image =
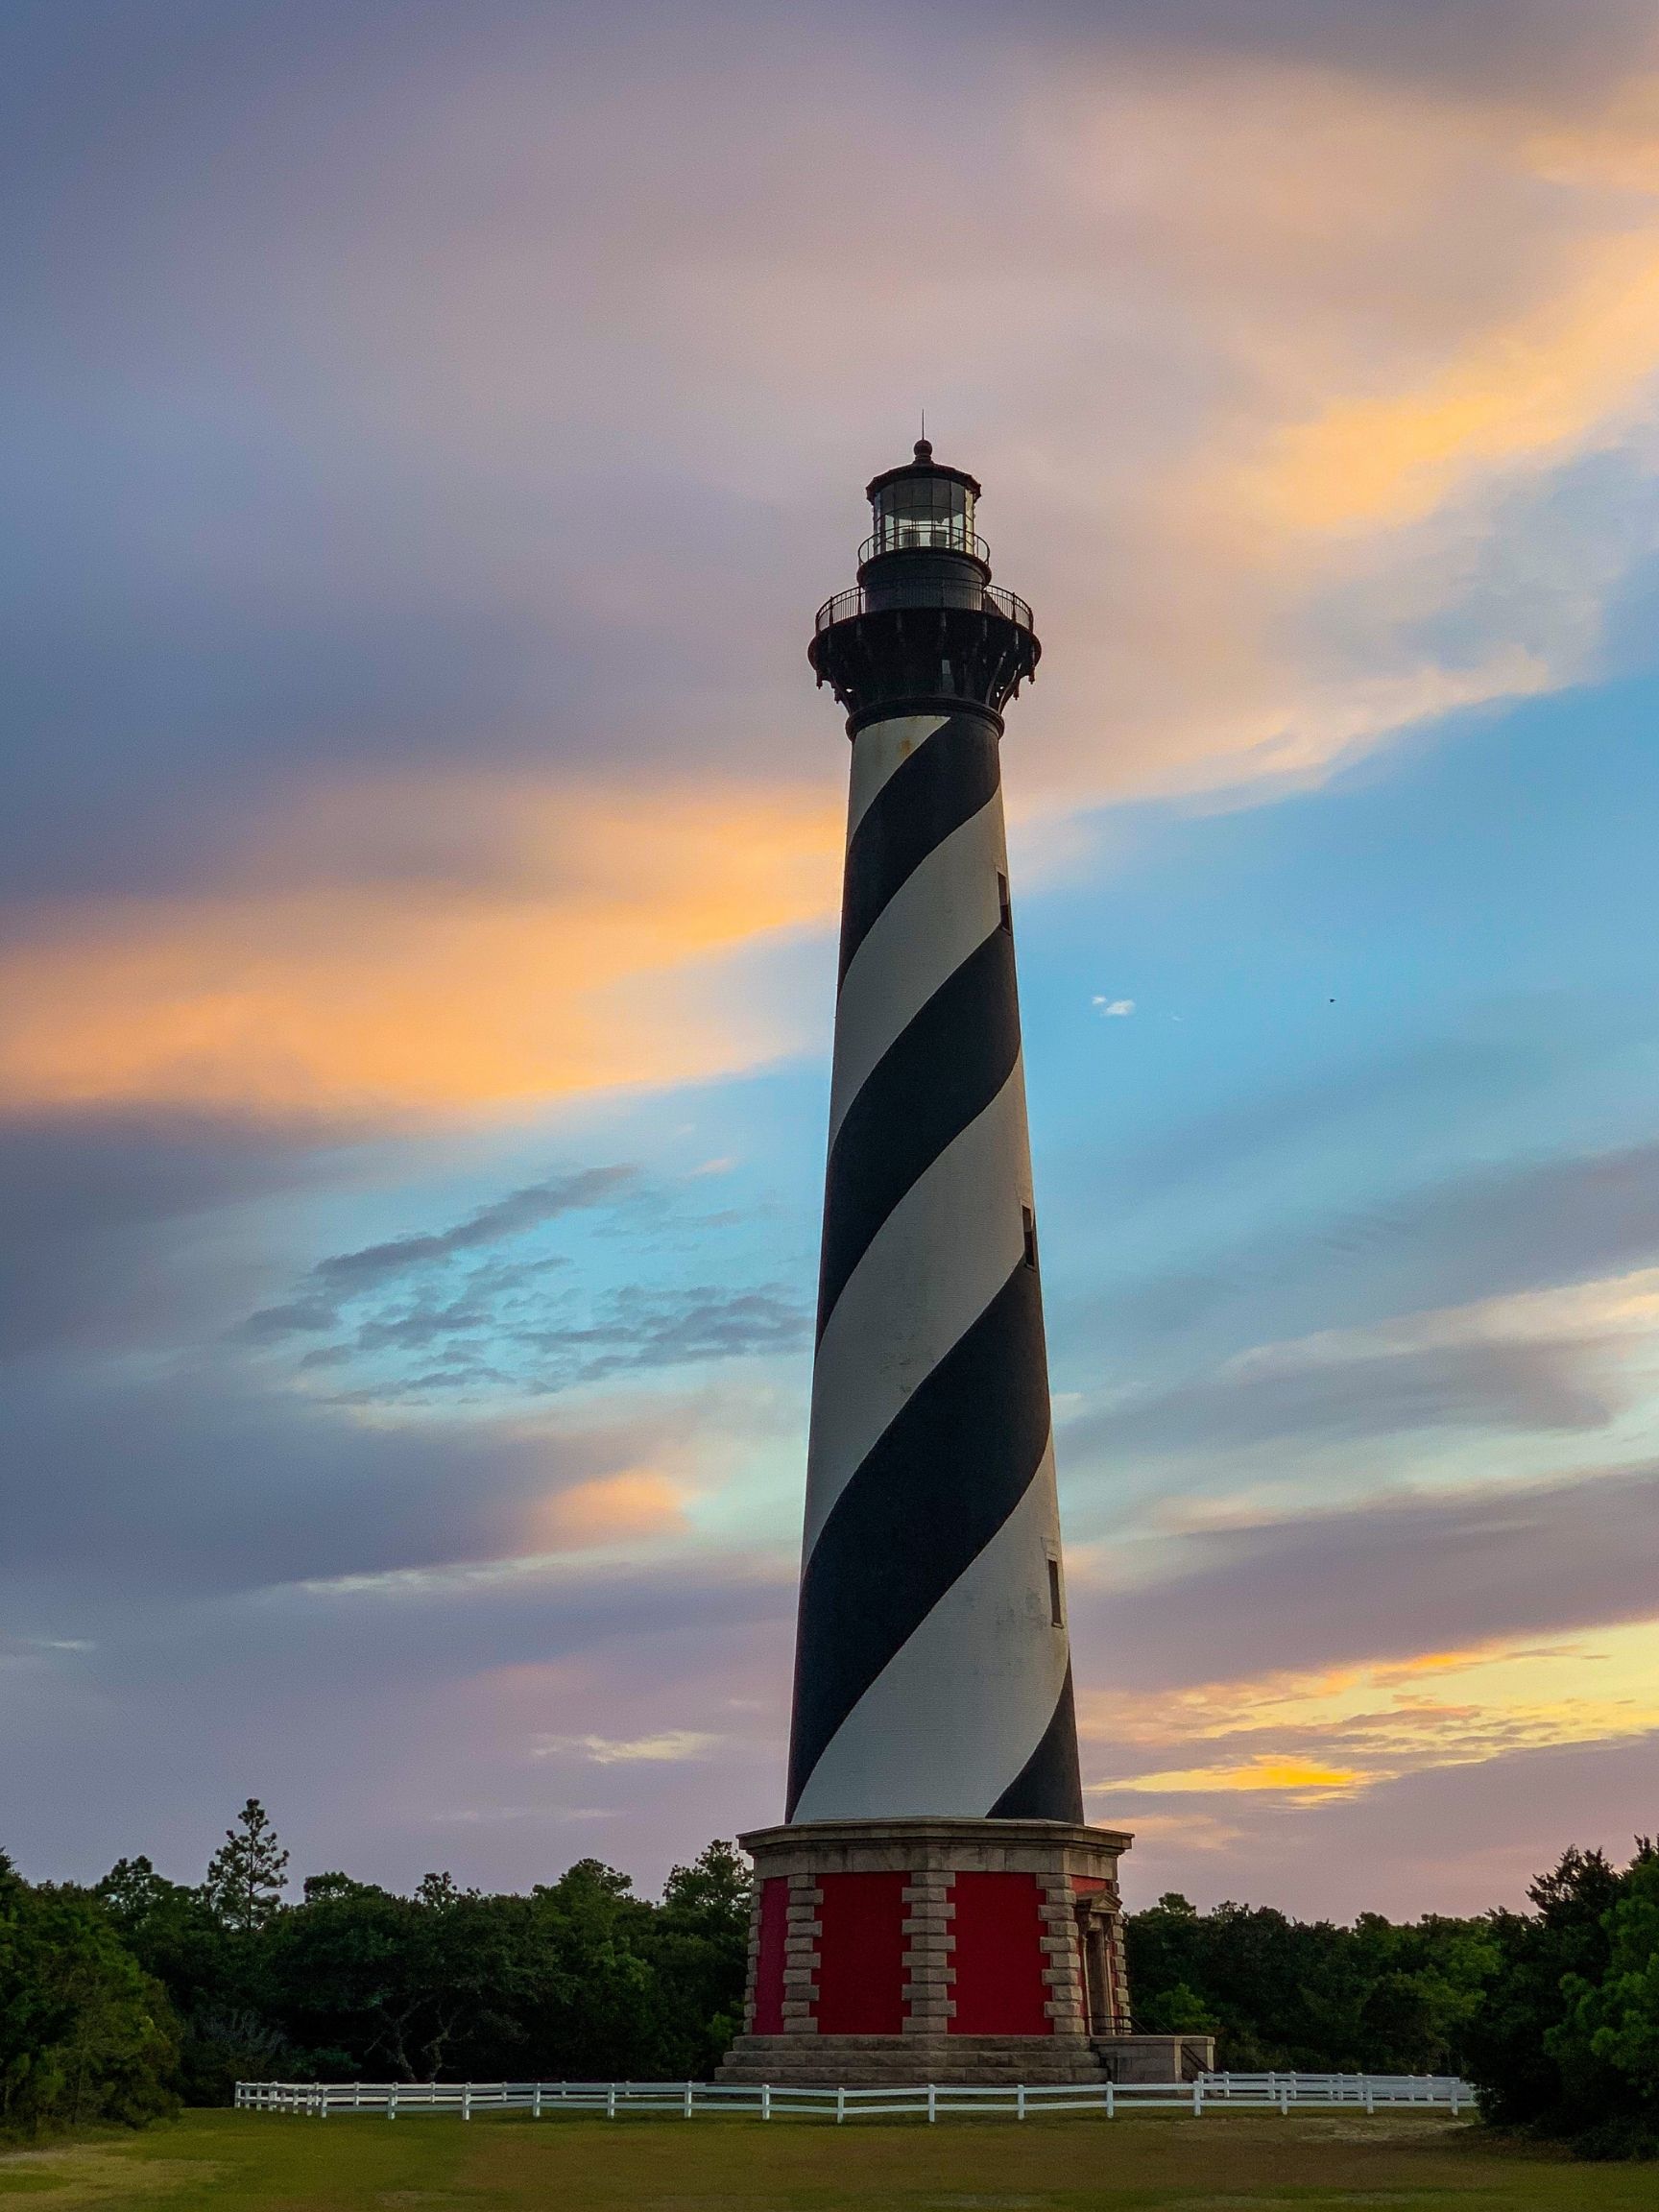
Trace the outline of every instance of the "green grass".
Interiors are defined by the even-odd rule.
[[[1659,2175],[1652,2166],[1585,2166],[1488,2142],[1478,2124],[1401,2115],[1258,2115],[1076,2117],[1026,2122],[864,2123],[843,2127],[756,2120],[592,2119],[334,2117],[326,2122],[225,2112],[195,2112],[146,2132],[0,2153],[0,2212],[11,2199],[40,2212],[513,2212],[535,2206],[580,2212],[1310,2212],[1328,2206],[1430,2208],[1434,2212],[1506,2212],[1509,2207],[1655,2212]]]

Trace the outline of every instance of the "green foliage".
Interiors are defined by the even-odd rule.
[[[144,1973],[124,1944],[105,1906],[95,1894],[67,1886],[31,1886],[0,1853],[0,2128],[33,2131],[100,2120],[138,2125],[174,2107],[171,2082],[177,2060],[177,2026],[163,1989]]]
[[[191,2104],[227,2104],[238,2079],[698,2078],[712,2072],[740,2021],[748,1936],[750,1874],[734,1844],[718,1841],[670,1875],[660,1905],[635,1897],[629,1876],[589,1858],[527,1895],[484,1895],[434,1871],[407,1897],[331,1870],[306,1879],[299,1905],[279,1902],[286,1858],[261,1807],[252,1800],[199,1889],[165,1881],[145,1859],[122,1860],[99,1887],[104,1911],[136,1961],[170,1990],[182,2021],[177,2079]]]
[[[1496,1956],[1483,1923],[1432,1916],[1403,1927],[1364,1914],[1352,1927],[1294,1921],[1276,1911],[1227,1903],[1202,1914],[1184,1897],[1172,1892],[1126,1922],[1129,1978],[1136,2025],[1154,2032],[1214,2032],[1221,2068],[1429,2072],[1456,2071],[1466,2034]]]
[[[1130,1983],[1137,2025],[1154,2032],[1214,2032],[1221,2067],[1397,2072],[1462,2072],[1476,2083],[1483,2114],[1496,2124],[1571,2142],[1581,2156],[1659,2154],[1659,1855],[1645,1841],[1623,1873],[1599,1852],[1571,1850],[1528,1889],[1531,1912],[1494,1911],[1476,1921],[1433,1916],[1402,1927],[1366,1913],[1348,1928],[1229,1903],[1203,1913],[1174,1893],[1127,1921]]]
[[[1574,1971],[1563,1976],[1559,1988],[1565,2014],[1544,2038],[1576,2109],[1595,2113],[1589,2125],[1575,2135],[1575,2146],[1583,2155],[1659,2157],[1659,1855],[1645,1838],[1631,1864],[1620,1880],[1618,1896],[1600,1918],[1608,1953],[1599,1981]]]
[[[1470,2037],[1467,2068],[1486,2117],[1499,2125],[1609,2149],[1629,2135],[1640,2115],[1640,2100],[1628,2079],[1596,2046],[1593,1996],[1601,1991],[1613,1960],[1612,1929],[1630,1876],[1613,1867],[1601,1852],[1571,1850],[1528,1889],[1532,1912],[1496,1911],[1488,1919],[1500,1959]]]

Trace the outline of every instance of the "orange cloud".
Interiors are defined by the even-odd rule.
[[[1262,1792],[1285,1794],[1299,1804],[1312,1804],[1334,1796],[1349,1795],[1373,1778],[1357,1769],[1334,1767],[1306,1759],[1262,1756],[1242,1766],[1216,1766],[1162,1771],[1089,1784],[1090,1793],[1156,1794]]]
[[[1086,1745],[1133,1746],[1147,1762],[1090,1786],[1096,1794],[1275,1793],[1310,1803],[1331,1794],[1352,1794],[1412,1771],[1485,1763],[1523,1750],[1634,1740],[1659,1728],[1659,1621],[1587,1630],[1547,1647],[1505,1638],[1461,1650],[1421,1653],[1403,1659],[1166,1691],[1151,1708],[1142,1697],[1097,1691],[1080,1700],[1080,1734]]]
[[[18,1106],[160,1101],[297,1113],[452,1112],[626,1085],[703,1079],[765,1058],[793,1041],[785,1020],[720,989],[718,960],[768,933],[830,920],[842,831],[839,807],[813,792],[564,793],[541,786],[492,790],[342,792],[248,859],[245,887],[46,911],[0,964],[0,1094]],[[427,831],[454,847],[400,873],[383,817],[394,818],[398,842]]]
[[[681,1534],[687,1528],[684,1489],[661,1473],[635,1470],[590,1480],[562,1491],[546,1502],[538,1516],[538,1535],[555,1551],[585,1549],[634,1538]]]
[[[1337,401],[1310,420],[1279,432],[1255,486],[1264,510],[1294,530],[1393,526],[1423,518],[1470,475],[1546,457],[1583,442],[1630,406],[1659,365],[1659,230],[1645,227],[1631,234],[1592,240],[1562,290],[1511,321],[1476,334],[1431,377],[1401,392]]]

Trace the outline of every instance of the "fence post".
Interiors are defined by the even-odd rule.
[[[608,2084],[607,2095],[607,2117],[613,2120],[616,2116],[616,2092],[615,2083]]]
[[[1459,2110],[1459,2094],[1461,2085],[1460,2079],[1455,2079],[1451,2084],[1450,2093],[1450,2108],[1453,2116],[1457,2117]]]
[[[1192,2082],[1192,2092],[1191,2108],[1193,2117],[1201,2116],[1203,2109],[1203,2091],[1202,2077],[1194,2076]]]
[[[1105,2108],[1107,2119],[1115,2118],[1115,2083],[1109,2079],[1105,2085]]]
[[[771,2089],[770,2084],[764,2082],[761,2086],[761,2116],[763,2120],[769,2121],[771,2117]],[[844,2096],[844,2091],[840,2093]]]
[[[844,2123],[846,2115],[846,2090],[844,2085],[838,2085],[836,2093],[836,2123],[840,2124]]]
[[[387,2115],[389,2120],[397,2118],[397,2095],[396,2083],[389,2086],[387,2104]]]
[[[936,2094],[936,2086],[930,2082],[927,2086],[927,2117],[930,2124],[935,2123],[937,2116]]]
[[[693,2085],[691,2081],[687,2080],[685,2086],[684,2101],[684,2117],[688,2120],[693,2117]]]
[[[1017,2086],[1017,2118],[1022,2122],[1026,2116],[1026,2086],[1022,2083]]]
[[[1363,2082],[1364,2092],[1364,2106],[1368,2117],[1375,2114],[1375,2091],[1372,2077],[1366,2076]]]
[[[539,2081],[533,2086],[532,2103],[532,2118],[539,2120],[541,2115],[541,2085]]]
[[[469,2081],[464,2086],[462,2105],[464,2119],[469,2121],[471,2117],[471,2085]]]

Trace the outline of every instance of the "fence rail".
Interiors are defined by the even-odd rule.
[[[962,2086],[951,2084],[862,2087],[752,2086],[701,2082],[444,2082],[374,2083],[237,2082],[236,2108],[323,2118],[345,2112],[376,2112],[391,2118],[425,2111],[458,2112],[466,2120],[483,2111],[526,2110],[535,2118],[558,2111],[601,2112],[613,2119],[633,2112],[674,2112],[687,2119],[717,2112],[833,2119],[906,2115],[936,2121],[941,2114],[1012,2113],[1021,2120],[1047,2112],[1103,2112],[1108,2118],[1142,2109],[1178,2109],[1197,2117],[1219,2108],[1275,2110],[1432,2108],[1457,2113],[1473,2101],[1469,2085],[1456,2077],[1269,2073],[1212,2073],[1183,2083]]]

